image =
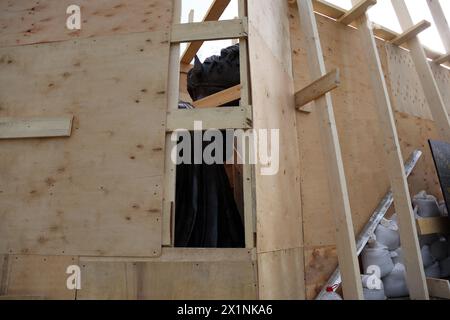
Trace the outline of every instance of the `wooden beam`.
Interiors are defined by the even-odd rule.
[[[241,93],[241,86],[240,84],[221,91],[215,94],[211,95],[199,100],[193,102],[193,106],[196,108],[211,108],[218,107],[230,102],[240,99]]]
[[[429,290],[430,296],[437,298],[446,299],[450,299],[450,284],[448,280],[432,278],[427,278],[427,282]]]
[[[369,8],[377,3],[377,0],[361,0],[360,2],[352,7],[352,9],[347,12],[341,17],[338,20],[338,22],[348,25],[350,24],[359,18],[366,13],[366,12]]]
[[[65,116],[63,117],[40,117],[20,118],[4,117],[0,118],[0,139],[30,138],[63,137],[69,137],[71,134],[73,116]]]
[[[438,0],[427,0],[428,5],[434,21],[439,34],[442,41],[447,54],[450,54],[450,27],[443,10]]]
[[[199,40],[216,40],[238,38],[247,37],[247,18],[239,19],[203,22],[195,23],[175,24],[172,26],[171,43],[188,42]]]
[[[321,127],[321,142],[327,147],[325,148],[327,163],[327,169],[329,177],[329,193],[334,211],[338,257],[339,264],[342,274],[342,283],[344,298],[352,300],[363,300],[362,286],[359,267],[356,250],[355,237],[342,158],[332,101],[330,92],[315,101],[318,116]],[[303,30],[309,64],[309,68],[312,78],[318,78],[327,75],[316,21],[311,0],[297,0],[300,18],[301,28]]]
[[[416,220],[417,228],[419,234],[422,235],[434,234],[439,233],[446,234],[450,234],[450,221],[448,217],[435,217],[431,218],[420,218]]]
[[[415,25],[409,28],[404,32],[392,40],[391,43],[395,45],[399,46],[404,43],[407,42],[413,38],[415,38],[418,34],[427,29],[431,26],[431,23],[425,20],[421,21]]]
[[[435,63],[438,64],[443,64],[447,62],[450,62],[450,53],[446,53],[448,54],[445,54],[439,57],[432,61]]]
[[[380,125],[383,136],[383,144],[385,152],[385,165],[390,179],[391,189],[393,193],[395,206],[398,216],[403,253],[405,258],[405,264],[407,272],[406,276],[410,294],[412,299],[429,299],[422,260],[418,241],[415,221],[411,204],[411,200],[402,156],[392,108],[386,82],[374,36],[367,14],[366,14],[356,21],[357,30],[364,49],[374,95]],[[357,0],[351,0],[356,5]]]
[[[309,85],[295,93],[296,107],[298,110],[302,110],[301,108],[308,103],[317,99],[325,95],[325,94],[338,87],[340,83],[339,69],[335,69],[313,82]]]
[[[229,4],[231,0],[215,0],[211,5],[208,10],[203,20],[204,21],[214,21],[218,20],[225,10]],[[190,42],[183,54],[181,59],[181,63],[188,64],[192,61],[204,42],[201,41]]]
[[[202,109],[182,109],[169,111],[167,117],[167,124],[166,131],[171,132],[180,129],[194,130],[194,121],[202,121],[202,130],[211,129],[248,129],[252,127],[252,123],[251,106],[238,106],[236,107],[226,107]]]
[[[418,75],[427,101],[434,121],[435,121],[438,132],[442,140],[446,142],[450,142],[450,125],[449,116],[430,65],[423,48],[418,38],[409,39],[408,44],[411,56],[415,66]],[[397,15],[402,29],[406,30],[414,24],[404,1],[405,0],[391,0],[392,4]]]

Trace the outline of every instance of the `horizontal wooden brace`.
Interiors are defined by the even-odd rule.
[[[229,4],[231,0],[215,0],[211,5],[206,14],[203,21],[214,21],[218,20],[225,10]],[[203,43],[203,41],[190,42],[183,54],[181,60],[181,62],[185,64],[189,64],[194,58],[197,53],[201,47]]]
[[[302,111],[309,112],[309,110],[304,110],[301,108],[308,103],[315,100],[320,97],[324,95],[334,89],[338,87],[340,83],[339,69],[335,69],[318,79],[313,82],[304,88],[296,92],[295,95],[296,108]]]
[[[241,86],[240,84],[221,91],[215,94],[211,95],[199,100],[193,102],[193,106],[196,108],[209,108],[218,107],[230,102],[240,99],[241,93]]]
[[[450,62],[450,53],[446,53],[448,54],[445,54],[439,57],[432,61],[435,62],[437,64],[442,64],[446,62]]]
[[[366,13],[367,10],[372,6],[376,4],[377,4],[377,0],[363,0],[360,2],[338,19],[338,22],[348,25],[359,18]]]
[[[450,284],[448,280],[432,278],[426,278],[430,297],[445,299],[450,299]]]
[[[253,127],[252,118],[251,106],[240,106],[238,107],[205,108],[201,109],[182,109],[171,111],[167,113],[167,125],[166,132],[172,132],[178,129],[194,130],[194,121],[202,121],[202,130],[211,129],[249,129]]]
[[[420,218],[416,220],[417,229],[419,234],[422,235],[434,234],[436,233],[449,234],[450,232],[450,221],[448,217],[435,217],[431,218]]]
[[[62,117],[23,117],[19,118],[9,117],[0,117],[0,139],[32,138],[59,137],[67,137],[71,135],[71,132],[73,116],[66,116]]]
[[[425,20],[423,20],[411,27],[391,41],[392,44],[399,46],[413,38],[415,38],[417,35],[431,26],[431,23]]]
[[[202,22],[195,23],[175,24],[172,26],[171,41],[173,43],[185,42],[200,41],[214,40],[229,39],[247,37],[248,31],[247,17],[242,19],[238,19]]]

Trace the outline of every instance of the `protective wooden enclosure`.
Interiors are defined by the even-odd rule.
[[[0,118],[73,118],[71,132],[66,121],[57,137],[0,140],[0,296],[14,298],[75,299],[293,299],[314,298],[337,264],[334,218],[330,200],[324,155],[316,113],[296,112],[294,93],[315,80],[310,78],[297,7],[288,1],[256,0],[240,1],[241,18],[247,31],[250,75],[250,97],[245,97],[245,119],[251,112],[252,125],[245,124],[245,129],[280,129],[280,165],[278,175],[263,176],[260,165],[244,169],[244,184],[252,198],[244,198],[247,215],[246,228],[256,219],[256,246],[252,242],[253,228],[247,235],[248,249],[184,249],[163,247],[171,242],[166,235],[171,222],[162,213],[168,175],[166,153],[167,111],[172,111],[179,96],[186,97],[184,69],[180,78],[170,75],[180,53],[170,39],[172,25],[179,16],[179,1],[154,0],[140,1],[108,0],[81,0],[82,28],[79,32],[65,29],[65,10],[71,1],[46,1],[6,0],[0,5]],[[340,85],[332,94],[355,232],[359,232],[390,186],[383,157],[382,138],[369,73],[356,30],[322,15],[316,15],[327,70],[340,69]],[[427,140],[440,138],[409,52],[381,40],[376,40],[392,103],[403,156],[407,158],[414,149],[422,150],[424,155],[408,180],[412,195],[423,189],[442,198]],[[446,106],[450,108],[450,70],[433,63],[432,68]],[[66,286],[68,265],[79,265],[81,269],[81,289],[70,291]],[[341,10],[315,0],[315,8],[334,18]],[[215,118],[221,112],[201,110],[198,117]],[[237,116],[228,125],[232,127],[242,119]],[[227,1],[219,1],[222,12]]]

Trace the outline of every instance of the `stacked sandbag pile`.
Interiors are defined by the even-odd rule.
[[[366,274],[362,276],[363,284],[364,296],[366,300],[382,300],[388,298],[396,298],[407,297],[409,293],[406,281],[406,276],[399,233],[398,231],[397,216],[394,214],[391,220],[383,219],[378,226],[362,253],[361,258],[363,267]],[[450,250],[449,239],[441,235],[431,235],[421,236],[419,240],[424,267],[426,276],[434,278],[446,278],[450,277]],[[436,198],[423,191],[413,198],[414,212],[417,218],[425,218],[443,216],[447,216],[446,206],[438,203]],[[379,274],[374,273],[374,266],[378,267]],[[381,281],[377,282],[378,277]]]

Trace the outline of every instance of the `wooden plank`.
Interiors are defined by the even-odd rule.
[[[434,161],[442,192],[446,204],[447,212],[450,212],[450,144],[445,142],[432,140],[430,138],[429,144]]]
[[[193,106],[196,108],[211,108],[218,107],[230,102],[240,99],[241,95],[241,86],[240,84],[221,91],[215,94],[211,95],[199,100],[193,102]]]
[[[368,9],[376,4],[377,4],[377,0],[359,0],[361,1],[356,4],[347,12],[341,17],[338,20],[338,22],[348,25],[356,20],[366,13]]]
[[[71,135],[73,116],[68,116],[64,117],[58,117],[46,118],[42,117],[24,118],[20,118],[0,117],[0,139],[30,138],[66,137]]]
[[[359,300],[363,300],[362,287],[356,251],[355,238],[352,221],[346,181],[338,135],[335,120],[331,96],[328,92],[325,97],[322,97],[315,101],[322,133],[321,138],[322,142],[325,146],[325,153],[328,160],[326,166],[327,172],[330,177],[328,182],[331,199],[335,212],[335,222],[339,264],[342,271],[342,285],[345,299]],[[303,33],[307,42],[306,47],[310,73],[313,78],[317,78],[326,75],[326,70],[316,21],[311,0],[297,0],[299,10],[300,20]]]
[[[392,43],[393,44],[398,46],[414,38],[419,34],[430,27],[431,23],[425,20],[423,20],[418,23],[412,26],[406,30],[401,34],[395,38],[391,41]]]
[[[448,280],[431,278],[427,278],[427,283],[429,290],[430,296],[437,298],[446,299],[450,299],[450,284]]]
[[[213,21],[218,20],[225,10],[229,4],[231,0],[214,0],[207,12],[203,20],[204,21]],[[201,41],[190,42],[181,58],[181,63],[188,64],[192,61],[204,42]]]
[[[418,75],[433,118],[439,130],[439,134],[444,141],[450,142],[450,122],[449,117],[435,78],[422,46],[418,38],[411,38],[408,42],[410,53]],[[405,30],[412,26],[413,22],[405,3],[404,0],[391,0],[392,4],[397,15],[401,26]]]
[[[300,110],[306,104],[315,100],[329,92],[338,87],[340,83],[339,73],[339,69],[334,69],[313,82],[311,84],[296,92],[295,96],[296,102],[296,108]]]
[[[420,218],[416,220],[418,233],[421,235],[436,234],[436,233],[449,234],[450,232],[450,223],[449,218],[445,217],[436,217],[432,218]]]
[[[156,31],[169,31],[172,16],[166,13],[171,10],[172,2],[165,0],[128,1],[124,0],[93,1],[89,0],[80,0],[75,3],[80,6],[82,17],[81,30],[70,30],[66,28],[66,19],[70,16],[66,14],[66,10],[70,5],[75,4],[72,0],[40,0],[39,3],[26,0],[0,1],[0,47],[4,47],[71,40],[102,36],[119,35],[141,32]]]
[[[254,129],[279,129],[279,171],[273,175],[263,175],[261,171],[265,166],[259,162],[255,166],[255,180],[257,255],[293,248],[301,248],[303,241],[302,214],[300,194],[300,165],[298,145],[294,143],[296,132],[296,115],[291,63],[292,59],[290,47],[288,2],[284,1],[260,0],[248,0],[250,70]],[[286,258],[283,263],[277,264],[271,270],[258,268],[258,292],[260,297],[270,296],[275,299],[279,298],[304,299],[303,256],[298,254],[298,260]],[[287,282],[280,278],[285,269],[296,274],[298,281]]]
[[[0,225],[0,253],[22,253],[52,255],[157,256],[161,249],[161,224],[164,163],[164,145],[167,99],[167,76],[169,53],[168,32],[145,32],[125,35],[77,40],[35,45],[0,48],[0,57],[9,57],[13,62],[0,64],[0,101],[2,115],[27,117],[39,114],[75,114],[71,139],[52,139],[44,142],[33,139],[2,141],[2,156],[0,160],[0,197],[2,221]],[[46,57],[51,63],[36,63],[36,56]]]
[[[382,68],[373,33],[371,28],[368,23],[368,19],[367,14],[357,21],[358,32],[362,45],[365,50],[365,56],[368,64],[371,81],[375,96],[379,120],[381,126],[384,139],[385,157],[386,166],[389,176],[394,199],[395,207],[399,218],[400,234],[406,264],[407,274],[407,281],[410,292],[411,299],[428,299],[428,294],[425,280],[425,276],[419,246],[416,227],[412,211],[410,195],[404,167],[403,157],[402,156],[392,108],[386,82]],[[357,3],[357,0],[352,0],[353,5]]]
[[[436,64],[443,64],[447,62],[450,62],[450,53],[446,53],[448,54],[445,54],[433,60]]]
[[[202,128],[203,130],[210,129],[246,129],[252,127],[252,123],[251,106],[242,106],[238,107],[227,107],[207,109],[184,109],[169,111],[167,117],[167,125],[166,129],[169,133],[178,129],[194,130],[195,121],[201,122]]]
[[[247,22],[246,17],[242,19],[238,19],[215,21],[211,21],[195,23],[175,24],[172,26],[171,39],[171,43],[188,42],[199,40],[216,40],[237,38],[246,37],[247,35]]]
[[[442,8],[438,0],[427,0],[427,3],[434,21],[435,25],[437,29],[447,54],[450,54],[450,26],[446,18]],[[443,62],[438,62],[441,63]]]

